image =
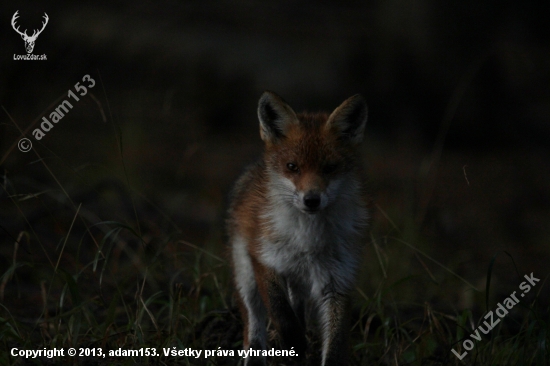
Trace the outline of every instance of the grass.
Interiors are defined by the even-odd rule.
[[[20,357],[10,357],[11,349],[77,348],[101,349],[105,357],[89,355],[51,359],[44,356],[28,362],[32,364],[142,365],[236,365],[239,357],[215,356],[217,349],[238,351],[241,347],[242,324],[233,302],[229,268],[225,256],[221,220],[211,223],[201,241],[195,242],[186,237],[186,231],[159,201],[135,188],[126,161],[121,130],[113,123],[113,133],[121,177],[100,168],[75,169],[63,158],[48,149],[47,158],[34,149],[37,156],[29,165],[30,177],[3,172],[1,197],[1,214],[12,219],[0,226],[6,235],[1,239],[0,318],[0,365],[28,364]],[[353,302],[352,359],[356,365],[545,365],[550,358],[549,306],[540,300],[540,294],[547,289],[546,278],[489,333],[481,337],[461,362],[451,351],[464,352],[464,341],[483,321],[484,312],[495,308],[503,292],[491,293],[497,255],[488,264],[484,283],[473,284],[452,260],[444,261],[433,255],[433,244],[414,220],[414,212],[427,213],[426,206],[408,208],[401,218],[392,214],[400,208],[377,205],[373,209],[377,217],[367,249],[366,262]],[[203,350],[203,358],[166,355],[165,350]],[[159,357],[137,355],[122,357],[115,352],[154,348]],[[319,342],[311,333],[310,360],[316,360]],[[109,107],[107,113],[96,98],[102,116],[113,118]],[[288,364],[289,360],[277,359],[273,363]],[[507,284],[506,289],[517,289],[518,284]],[[206,350],[213,351],[214,356],[204,358]],[[472,306],[458,305],[461,300]]]

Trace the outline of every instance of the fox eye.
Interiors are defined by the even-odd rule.
[[[296,164],[292,163],[288,163],[287,166],[288,170],[292,171],[293,172],[297,172],[298,170],[298,166]]]
[[[329,174],[333,173],[338,169],[338,165],[335,163],[331,164],[328,164],[324,166],[323,171],[325,174]]]

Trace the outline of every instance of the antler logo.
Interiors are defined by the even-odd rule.
[[[42,29],[38,30],[35,29],[32,35],[30,36],[27,35],[27,29],[23,32],[19,31],[19,26],[16,27],[16,19],[19,17],[18,10],[13,15],[11,23],[14,30],[19,34],[20,34],[25,43],[25,47],[28,54],[32,53],[35,45],[35,42],[37,38],[47,25],[49,18],[45,12],[44,17],[45,21],[42,24]]]

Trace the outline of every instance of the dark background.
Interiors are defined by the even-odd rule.
[[[91,225],[105,219],[134,224],[140,221],[142,233],[152,238],[167,237],[169,222],[175,224],[179,237],[223,257],[223,219],[228,189],[245,164],[255,159],[261,148],[255,106],[263,90],[274,90],[296,110],[331,111],[355,92],[364,94],[369,106],[369,121],[362,151],[374,199],[373,238],[381,248],[387,277],[396,280],[409,276],[419,276],[398,289],[396,297],[449,309],[485,308],[484,294],[477,294],[434,262],[423,259],[437,281],[431,283],[415,251],[388,238],[399,237],[451,269],[483,292],[492,257],[498,254],[493,271],[493,301],[499,301],[516,289],[526,272],[544,280],[549,273],[550,237],[550,2],[546,1],[389,1],[260,1],[131,1],[3,2],[0,6],[0,105],[0,169],[4,189],[0,191],[0,270],[11,265],[15,240],[23,231],[30,234],[20,253],[40,264],[46,252],[55,264],[64,237],[80,202],[82,219]],[[40,142],[29,134],[65,97],[67,92],[88,73],[97,83]],[[19,9],[21,29],[39,28],[45,11],[50,22],[37,40],[33,54],[47,54],[47,61],[14,61],[13,54],[25,54],[24,43],[10,26],[11,16]],[[372,244],[368,244],[364,292],[372,293],[383,276]],[[40,279],[30,274],[18,280],[18,288],[38,295]],[[15,145],[22,136],[16,125],[33,141],[33,152],[21,153]],[[539,300],[548,304],[548,293],[541,284]],[[71,256],[70,245],[64,255]]]

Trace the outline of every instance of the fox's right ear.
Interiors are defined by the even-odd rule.
[[[298,118],[293,110],[281,97],[274,93],[269,91],[265,91],[260,98],[258,106],[258,116],[260,124],[260,133],[261,137],[264,142],[275,142],[285,137],[289,125],[298,123]]]
[[[330,115],[327,121],[327,127],[336,129],[344,138],[354,144],[358,144],[363,140],[363,136],[367,119],[368,110],[367,105],[362,95],[356,94],[345,101]]]

